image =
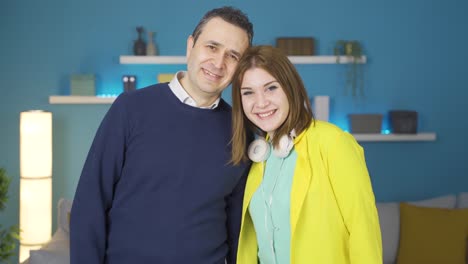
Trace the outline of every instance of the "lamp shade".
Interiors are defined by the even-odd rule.
[[[29,258],[29,250],[39,248],[51,238],[52,224],[52,113],[39,110],[20,112],[20,217],[20,263]]]
[[[50,177],[52,174],[52,113],[37,110],[35,111],[21,112],[20,117],[20,173],[22,178],[41,178],[46,176]]]

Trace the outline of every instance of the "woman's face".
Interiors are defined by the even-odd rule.
[[[260,68],[251,68],[245,72],[242,82],[240,91],[242,100],[243,110],[247,118],[254,124],[262,130],[270,134],[280,127],[285,121],[289,113],[289,105],[286,94],[284,92],[283,88],[275,78],[266,71]]]

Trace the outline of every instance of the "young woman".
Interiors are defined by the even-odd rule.
[[[237,264],[303,264],[308,263],[331,264],[382,264],[381,238],[375,201],[362,147],[356,141],[353,136],[330,123],[314,120],[309,100],[302,81],[294,66],[281,51],[270,46],[255,46],[246,51],[239,63],[232,85],[233,117],[232,161],[235,165],[249,158],[253,161],[248,178],[244,197],[241,228],[237,258]],[[248,146],[247,138],[253,132],[257,139]]]

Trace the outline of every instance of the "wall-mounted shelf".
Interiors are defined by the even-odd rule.
[[[406,134],[353,134],[356,140],[360,142],[387,142],[410,141],[436,141],[436,133],[426,132],[428,133]],[[117,97],[110,97],[88,96],[49,96],[49,103],[52,104],[112,104]]]
[[[435,141],[436,139],[436,134],[434,133],[418,133],[416,134],[353,134],[353,135],[357,141],[362,142],[385,142],[406,141]]]
[[[186,64],[186,57],[184,56],[120,56],[120,64]]]
[[[120,64],[186,64],[186,56],[120,56]],[[336,64],[337,58],[336,56],[288,56],[292,63],[297,64]],[[348,57],[344,56],[340,56],[340,64],[350,63],[351,61]],[[359,63],[366,63],[366,56],[363,56],[359,61]]]
[[[120,64],[186,64],[186,56],[120,56],[119,59]],[[79,96],[49,96],[49,104],[111,104],[115,99],[115,97]],[[288,56],[292,63],[297,64],[337,64],[337,56]],[[347,56],[340,56],[339,61],[343,64],[352,62]],[[363,56],[359,61],[359,63],[366,63],[366,56]]]
[[[114,101],[116,97],[110,97],[88,96],[49,96],[49,103],[52,104],[112,104]]]
[[[288,56],[288,57],[293,64],[337,64],[337,56]],[[339,63],[341,64],[345,64],[352,63],[352,59],[349,58],[345,56],[340,56],[339,59]],[[368,61],[367,60],[366,56],[362,56],[358,61],[358,63],[365,63]]]

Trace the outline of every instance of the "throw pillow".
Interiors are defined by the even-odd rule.
[[[412,264],[416,263],[435,264],[443,263],[460,264],[464,264],[465,260],[466,240],[468,236],[468,209],[451,209],[431,208],[415,206],[405,203],[400,203],[400,241],[397,262],[399,264]]]
[[[69,233],[70,212],[71,212],[72,205],[72,201],[62,198],[60,198],[58,202],[58,210],[57,217],[58,229],[62,229],[68,233]]]
[[[463,193],[459,193],[457,199],[457,208],[468,208],[468,192],[461,192]]]
[[[387,203],[378,203],[376,204],[378,211],[381,230],[383,254],[383,264],[394,264],[397,258],[399,243],[400,222],[399,203],[395,202],[389,202]],[[456,199],[456,195],[446,195],[429,199],[409,202],[410,204],[427,207],[444,208],[455,208]]]

